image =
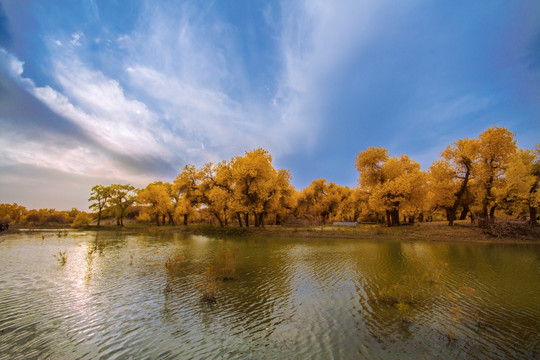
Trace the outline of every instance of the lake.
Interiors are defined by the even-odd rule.
[[[36,231],[17,234],[6,234],[0,237],[0,359],[46,358],[55,359],[141,358],[288,359],[469,359],[540,359],[540,246],[535,245],[307,239],[222,238],[166,233],[116,232]],[[212,298],[203,298],[211,270],[224,252],[237,258],[230,280],[215,281]],[[65,251],[65,264],[56,258]]]

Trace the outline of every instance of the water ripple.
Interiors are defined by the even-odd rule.
[[[433,358],[503,358],[514,359],[539,357],[540,307],[537,301],[540,295],[539,250],[535,247],[499,247],[478,245],[355,241],[315,239],[297,240],[227,240],[165,234],[134,235],[111,232],[95,233],[70,233],[63,235],[32,233],[2,237],[0,252],[0,359],[45,358],[105,359],[110,358],[225,358],[325,358],[398,358],[402,359]],[[200,287],[204,272],[222,247],[238,249],[239,258],[234,281],[220,282],[215,303],[201,301]],[[395,290],[414,291],[413,301],[402,306],[391,300]],[[62,267],[52,255],[65,250],[69,261]],[[179,260],[169,269],[164,266],[168,258]]]

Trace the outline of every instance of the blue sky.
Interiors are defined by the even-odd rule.
[[[156,1],[116,0],[46,1],[6,0],[0,2],[0,202],[17,202],[27,207],[86,208],[90,189],[95,184],[128,183],[141,187],[155,180],[172,181],[186,163],[200,166],[209,161],[219,161],[262,146],[272,153],[275,167],[291,169],[294,184],[299,190],[320,176],[342,185],[355,186],[358,175],[353,165],[356,154],[370,146],[386,146],[392,155],[407,154],[427,169],[449,143],[464,137],[474,137],[493,125],[503,126],[515,133],[520,148],[533,148],[540,140],[540,2],[536,1],[264,1]]]

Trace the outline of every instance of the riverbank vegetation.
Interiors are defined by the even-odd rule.
[[[534,149],[518,149],[513,134],[505,128],[491,127],[474,139],[465,138],[455,141],[446,148],[427,171],[407,155],[391,156],[384,147],[369,147],[359,153],[354,164],[359,174],[358,186],[351,188],[321,179],[314,179],[309,186],[299,191],[291,183],[291,174],[288,170],[273,168],[271,154],[260,148],[218,163],[209,163],[199,168],[187,164],[172,183],[155,181],[140,190],[128,184],[97,185],[92,188],[89,200],[92,214],[75,210],[60,212],[53,209],[29,210],[17,204],[0,204],[0,221],[29,226],[42,226],[46,224],[70,224],[74,226],[103,225],[104,218],[109,226],[111,218],[117,226],[124,226],[125,222],[159,226],[167,225],[172,227],[196,224],[235,229],[257,228],[279,225],[308,232],[310,228],[339,222],[377,224],[384,224],[390,227],[443,220],[452,225],[464,220],[479,226],[487,236],[503,237],[527,235],[530,231],[525,224],[536,226],[540,199],[540,144]]]

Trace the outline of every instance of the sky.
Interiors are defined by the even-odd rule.
[[[47,1],[0,0],[0,203],[17,203],[30,208],[87,209],[91,186],[125,182],[141,188],[153,181],[172,181],[186,164],[200,165],[229,159],[261,146],[270,152],[275,167],[289,169],[296,189],[306,188],[313,179],[321,178],[351,187],[357,184],[355,157],[369,146],[384,146],[392,155],[407,154],[427,169],[445,147],[463,137],[475,137],[491,126],[505,127],[514,133],[519,147],[532,149],[540,140],[540,2],[533,0],[456,1],[286,0],[282,1],[68,0]]]

